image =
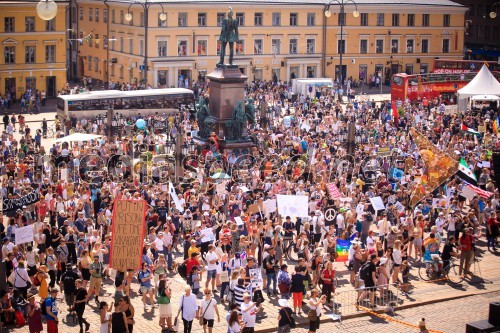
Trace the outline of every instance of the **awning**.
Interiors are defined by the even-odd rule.
[[[471,100],[479,100],[490,101],[499,100],[500,98],[500,96],[492,95],[476,95],[471,97]]]

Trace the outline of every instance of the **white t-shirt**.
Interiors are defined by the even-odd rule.
[[[336,218],[337,225],[338,229],[345,229],[344,221],[345,219],[343,215],[344,214],[338,214]]]
[[[213,320],[215,317],[215,307],[217,303],[217,302],[213,297],[212,299],[207,301],[206,299],[201,300],[201,305],[200,303],[201,308],[201,312],[204,318],[208,320]]]
[[[163,252],[164,242],[163,244],[163,239],[157,238],[156,238],[154,242],[156,246],[156,249],[161,252],[162,250]]]
[[[373,237],[368,236],[366,240],[366,246],[368,249],[373,248],[374,248],[375,240],[374,241]]]
[[[256,307],[254,302],[249,302],[248,304],[244,302],[241,305],[242,320],[246,323],[246,327],[255,327],[256,317],[256,311],[257,307]],[[254,307],[254,309],[249,310],[245,312],[245,310]]]
[[[218,259],[218,257],[216,253],[214,252],[207,252],[205,255],[205,259],[207,262],[207,266],[208,264],[207,270],[216,270],[217,266],[218,265],[214,262],[212,265],[210,262],[211,261],[217,261]]]

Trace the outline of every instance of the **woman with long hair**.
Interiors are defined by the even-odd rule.
[[[125,313],[127,327],[128,329],[128,333],[133,333],[133,328],[135,323],[134,318],[135,310],[133,306],[130,301],[130,299],[128,296],[124,296],[123,298],[122,296],[122,302],[120,302],[121,306],[121,311]]]
[[[83,282],[83,288],[86,288],[91,276],[90,270],[90,266],[91,260],[89,255],[89,251],[86,249],[82,251],[80,260],[78,264],[78,269],[80,270]]]
[[[229,331],[232,333],[239,333],[245,328],[245,324],[241,322],[241,315],[240,313],[239,315],[237,310],[233,310],[230,315],[229,318],[228,323]]]

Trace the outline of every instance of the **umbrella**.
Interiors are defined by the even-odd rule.
[[[230,176],[227,174],[223,172],[218,172],[214,174],[210,177],[213,179],[230,179]]]

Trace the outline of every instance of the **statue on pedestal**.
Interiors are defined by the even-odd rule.
[[[252,125],[255,125],[255,109],[254,102],[253,98],[248,98],[245,107],[245,113],[249,123]]]
[[[232,9],[230,6],[228,13],[228,17],[223,19],[222,24],[221,31],[219,39],[221,42],[220,56],[220,60],[217,66],[223,66],[224,64],[225,51],[227,43],[229,43],[229,64],[232,65],[234,53],[234,43],[238,41],[239,38],[238,33],[238,21],[232,17],[233,15]]]
[[[242,101],[238,101],[233,113],[232,126],[232,132],[233,140],[239,140],[243,138],[244,129],[246,128],[247,124],[247,118],[243,107],[243,103]]]
[[[197,119],[199,130],[199,136],[205,138],[208,136],[208,132],[209,130],[206,125],[206,121],[209,116],[208,100],[206,100],[204,96],[200,96],[199,98],[198,105]]]

